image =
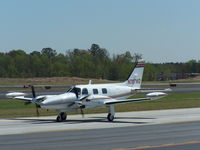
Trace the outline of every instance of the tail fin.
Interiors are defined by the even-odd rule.
[[[143,75],[144,67],[145,62],[144,61],[140,61],[138,62],[137,62],[134,68],[128,78],[124,83],[126,86],[135,87],[133,88],[140,89],[141,87],[142,79]]]

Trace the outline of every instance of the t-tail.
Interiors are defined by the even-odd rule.
[[[144,68],[145,61],[142,60],[142,61],[137,62],[131,73],[128,78],[124,83],[127,87],[128,86],[132,87],[136,89],[140,89],[141,87],[142,80]]]

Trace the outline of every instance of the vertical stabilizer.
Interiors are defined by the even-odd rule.
[[[142,79],[143,75],[144,67],[145,62],[143,61],[144,60],[137,62],[134,68],[128,78],[124,83],[126,86],[135,87],[133,88],[140,89],[141,87]]]

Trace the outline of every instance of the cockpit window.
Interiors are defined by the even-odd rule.
[[[80,88],[76,88],[76,90],[79,96],[81,93],[81,89]]]
[[[72,87],[66,91],[68,92],[75,93],[77,96],[81,94],[81,89],[76,87]]]
[[[82,93],[82,95],[88,95],[88,91],[87,88],[83,88]]]
[[[67,90],[66,92],[69,92],[75,87],[71,87],[68,89]]]

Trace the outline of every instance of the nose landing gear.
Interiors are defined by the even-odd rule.
[[[61,122],[65,120],[66,120],[67,116],[65,112],[60,112],[56,119],[57,122]]]

